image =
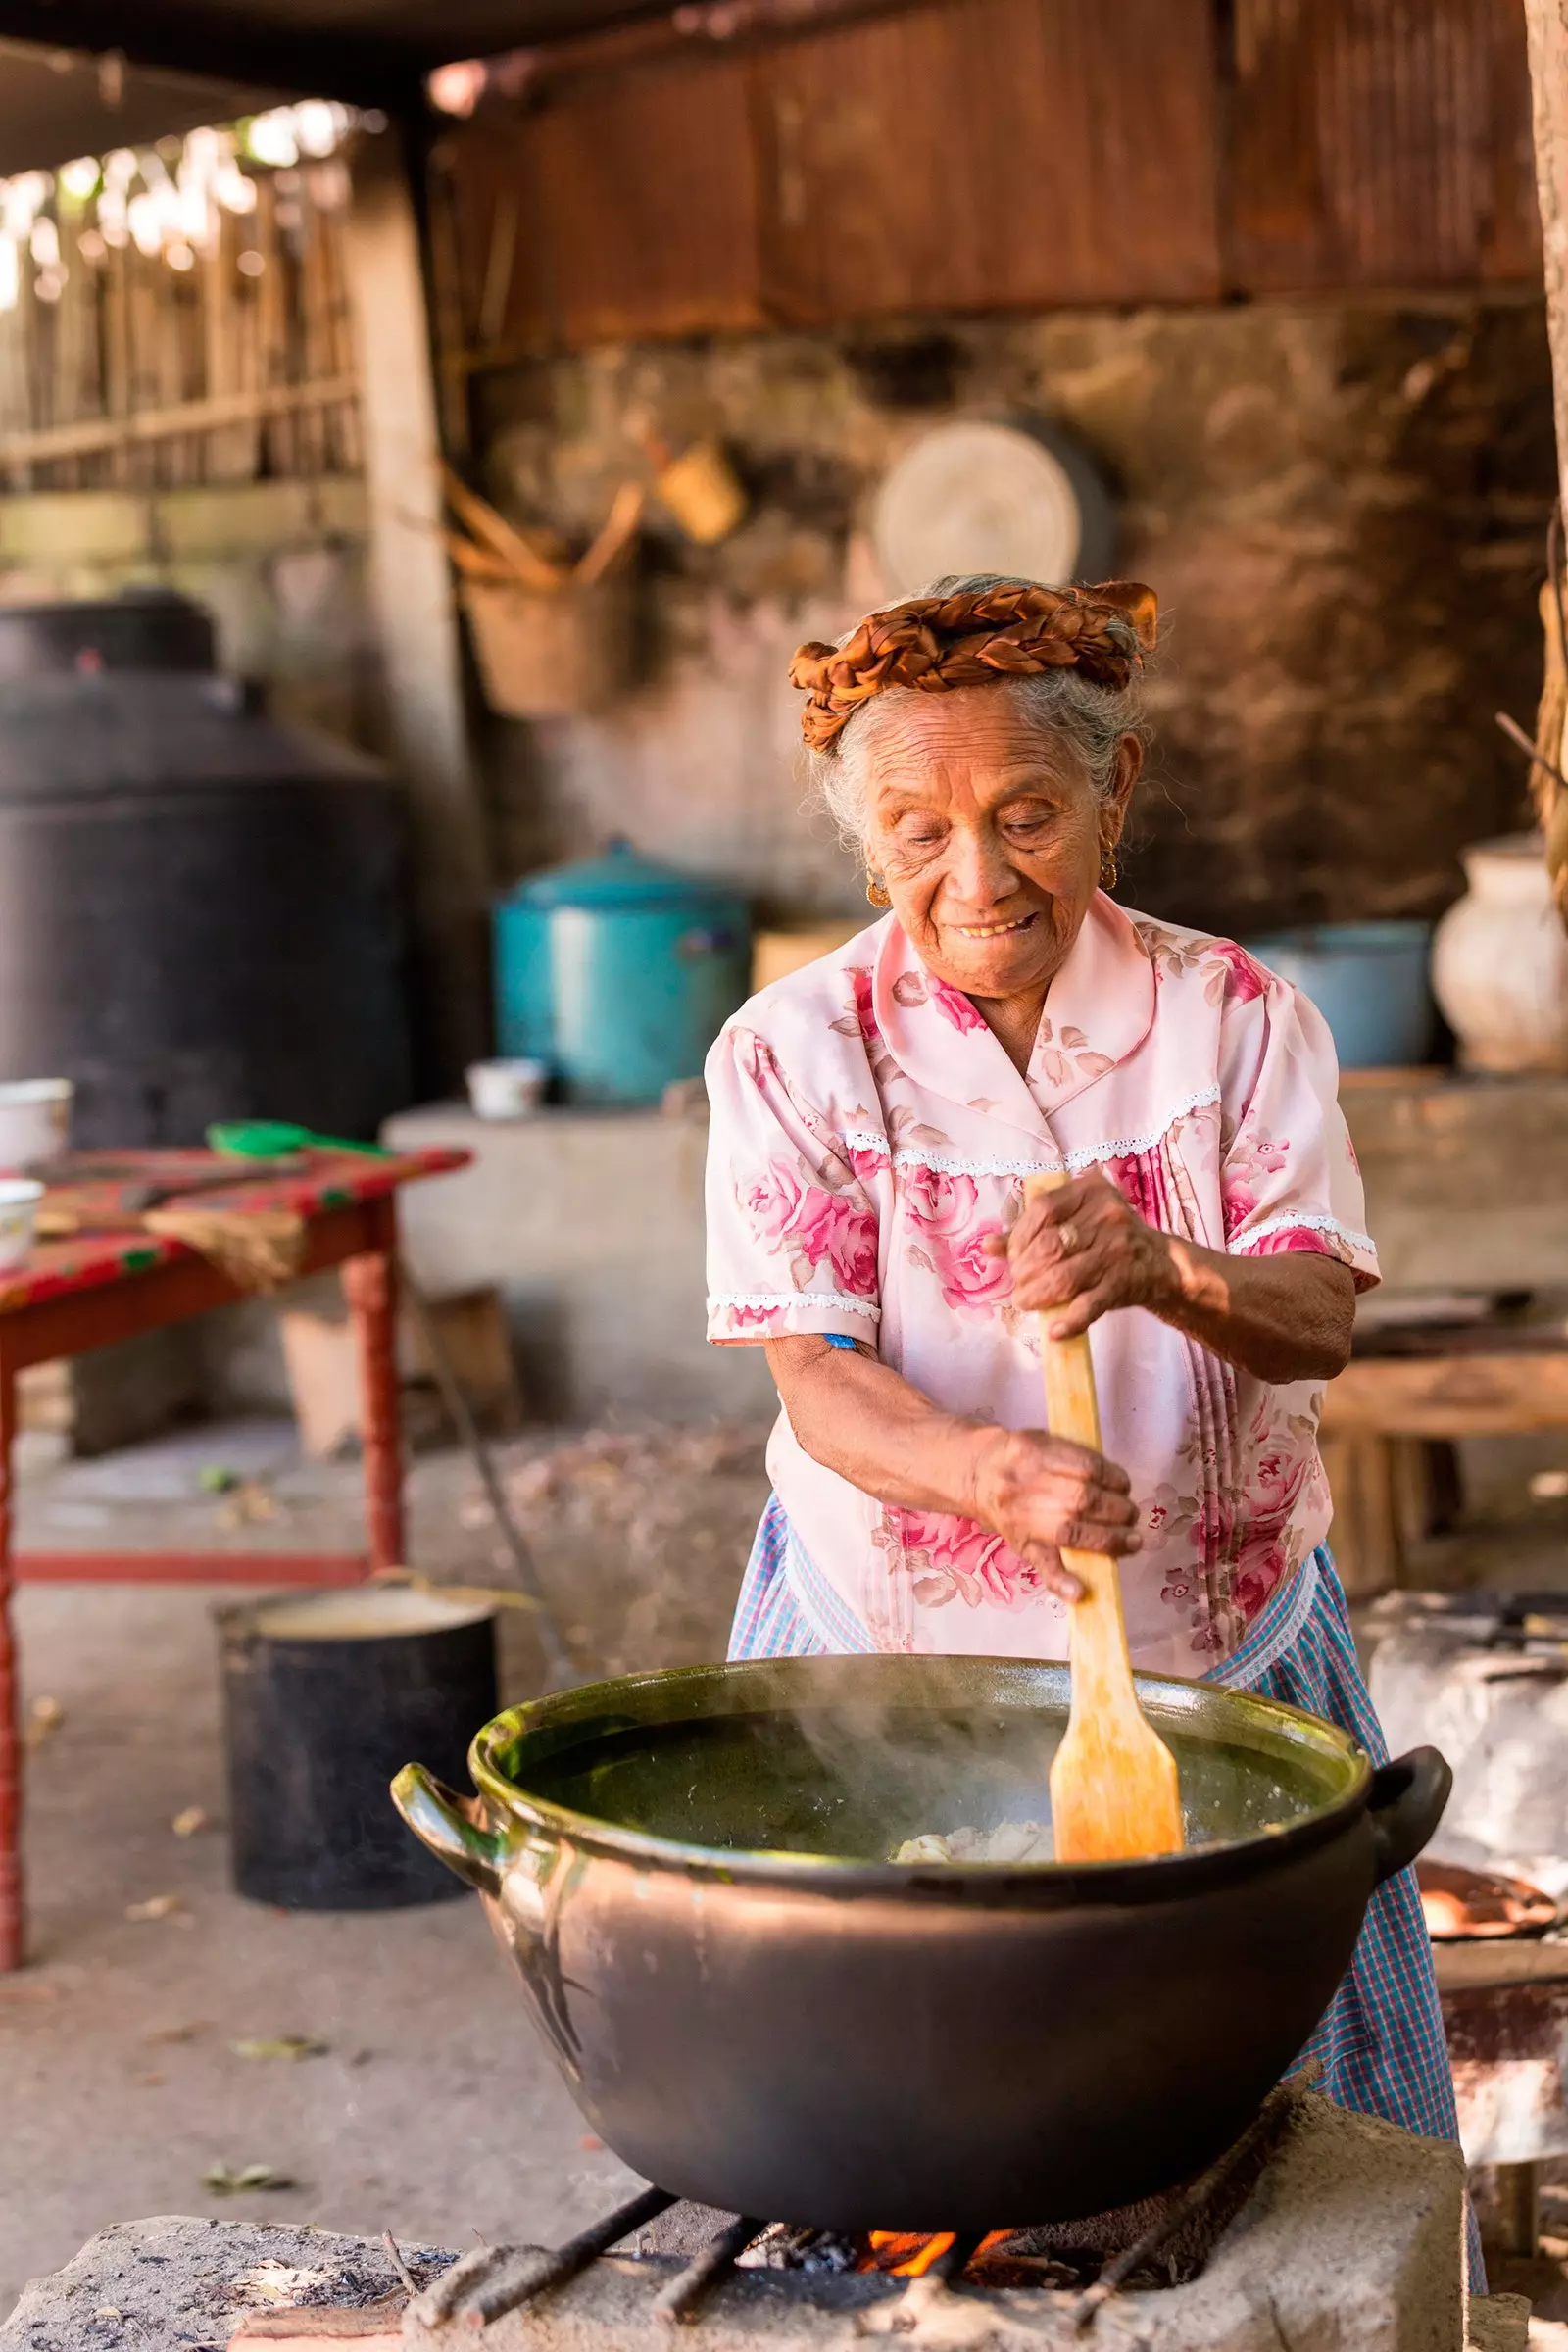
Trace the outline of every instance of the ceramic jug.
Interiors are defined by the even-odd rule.
[[[1491,1072],[1568,1071],[1568,936],[1553,906],[1541,835],[1523,834],[1475,845],[1461,854],[1470,888],[1440,921],[1434,942],[1433,980],[1437,1000],[1459,1041],[1461,1060],[1467,1068]]]

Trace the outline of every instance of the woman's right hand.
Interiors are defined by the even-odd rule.
[[[1069,1603],[1082,1597],[1082,1586],[1061,1561],[1064,1548],[1122,1558],[1143,1547],[1127,1472],[1095,1451],[1039,1430],[998,1430],[984,1431],[974,1463],[972,1515],[1038,1568],[1047,1587]]]

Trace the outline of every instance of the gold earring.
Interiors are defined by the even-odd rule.
[[[865,896],[871,906],[885,909],[893,903],[882,876],[868,873],[865,888]]]
[[[1118,866],[1113,847],[1108,846],[1102,849],[1100,870],[1100,887],[1108,892],[1114,888],[1118,879]]]

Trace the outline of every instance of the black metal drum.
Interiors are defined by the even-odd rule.
[[[329,1133],[368,1137],[410,1097],[403,897],[403,806],[380,764],[339,745],[270,721],[240,683],[214,670],[211,619],[185,599],[156,591],[106,602],[0,609],[0,1079],[68,1076],[77,1087],[74,1141],[82,1146],[189,1145],[218,1119],[275,1115]]]

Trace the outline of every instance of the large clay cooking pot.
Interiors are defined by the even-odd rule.
[[[1344,1974],[1373,1887],[1423,1847],[1447,1796],[1447,1766],[1428,1748],[1375,1772],[1346,1733],[1282,1705],[1210,1687],[1139,1676],[1140,1698],[1178,1757],[1190,1850],[1169,1858],[1092,1866],[898,1865],[885,1858],[915,1834],[1049,1817],[1048,1775],[1069,1698],[1064,1666],[965,1658],[868,1656],[769,1661],[650,1674],[560,1693],[500,1716],[477,1735],[468,1759],[479,1797],[466,1805],[413,1765],[393,1785],[410,1827],[480,1890],[554,2058],[593,2130],[630,2166],[667,2191],[735,2212],[835,2229],[979,2230],[1080,2215],[1128,2202],[1189,2179],[1228,2147],[1309,2036]]]

